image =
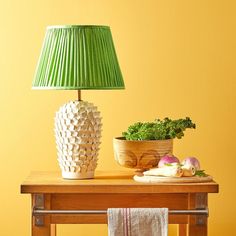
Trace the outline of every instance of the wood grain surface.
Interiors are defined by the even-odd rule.
[[[184,193],[199,192],[218,193],[218,184],[212,181],[205,183],[140,183],[133,180],[133,171],[96,171],[94,179],[80,180],[66,180],[62,178],[60,172],[32,172],[21,185],[21,193]]]
[[[206,182],[210,182],[214,179],[210,176],[200,177],[199,176],[185,177],[173,177],[155,176],[139,176],[135,175],[134,178],[135,181],[143,183],[199,183]]]

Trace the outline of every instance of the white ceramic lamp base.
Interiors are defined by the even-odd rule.
[[[62,171],[62,177],[66,179],[84,179],[93,178],[95,169],[97,165],[97,160],[100,142],[101,134],[101,121],[100,112],[97,111],[97,107],[90,103],[83,101],[72,101],[60,107],[59,112],[56,112],[55,123],[55,132],[58,155],[58,160],[60,167]]]
[[[83,173],[79,172],[70,172],[62,171],[62,177],[65,179],[89,179],[94,178],[94,171],[88,171]]]

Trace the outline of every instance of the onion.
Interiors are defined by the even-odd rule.
[[[142,173],[146,176],[157,176],[174,177],[181,177],[183,175],[183,171],[180,166],[175,165],[173,166],[166,166],[161,168],[157,168],[151,169]]]
[[[200,163],[198,159],[194,157],[187,157],[189,158],[185,158],[182,162],[181,164],[183,164],[185,166],[194,166],[196,170],[200,170]]]
[[[162,157],[159,162],[158,165],[159,168],[163,167],[167,164],[175,163],[179,163],[179,159],[176,157],[172,155],[166,155]]]
[[[196,168],[192,165],[185,165],[180,168],[183,170],[183,175],[181,175],[186,177],[189,176],[187,177],[194,176],[196,172]]]

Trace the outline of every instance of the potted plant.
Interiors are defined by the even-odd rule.
[[[157,166],[160,159],[164,155],[173,153],[173,139],[176,138],[181,139],[184,135],[184,131],[188,128],[195,128],[196,127],[189,117],[184,118],[186,119],[181,119],[173,120],[169,118],[164,118],[163,120],[157,119],[153,122],[138,122],[133,124],[128,127],[127,131],[122,133],[123,137],[117,137],[113,139],[113,144],[116,162],[117,161],[121,166],[138,169],[138,171],[142,171]]]

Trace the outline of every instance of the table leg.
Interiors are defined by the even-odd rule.
[[[197,215],[199,216],[194,215],[190,215],[188,221],[188,235],[191,236],[207,236],[207,222],[208,216],[202,215]],[[207,208],[207,193],[191,193],[193,194],[189,194],[189,209],[203,209]]]
[[[38,226],[32,225],[32,236],[56,236],[56,225],[54,224],[46,224],[43,226]]]
[[[32,236],[56,236],[56,226],[55,224],[51,224],[51,218],[49,215],[41,216],[33,216],[32,214]],[[41,195],[39,194],[33,194],[32,197],[32,209],[35,207],[50,209],[51,201],[51,196],[48,194]]]
[[[48,224],[45,222],[44,226],[36,226],[35,227],[34,222],[33,220],[32,229],[32,236],[56,236],[56,230],[55,232],[54,227],[51,226],[53,225]]]
[[[204,216],[203,218],[203,222],[200,224],[199,225],[197,218],[196,220],[196,216],[191,216],[190,219],[189,227],[188,228],[189,236],[207,236],[207,217]]]
[[[178,229],[178,236],[187,236],[187,225],[185,224],[179,224]]]

